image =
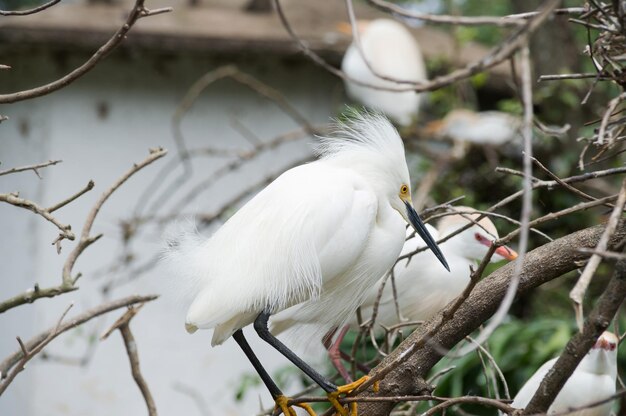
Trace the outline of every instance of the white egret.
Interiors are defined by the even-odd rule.
[[[475,224],[439,245],[450,267],[450,272],[444,272],[440,265],[432,261],[432,255],[421,251],[408,259],[397,262],[393,269],[398,304],[400,315],[408,321],[423,321],[429,319],[462,293],[470,278],[470,266],[474,266],[484,257],[495,240],[499,238],[498,232],[493,223],[487,216],[477,221],[479,214],[470,207],[457,206],[452,209],[460,213],[443,217],[436,229],[428,224],[424,225],[436,241],[443,238],[470,224]],[[387,280],[378,304],[376,324],[388,327],[399,323],[391,282]],[[332,344],[328,337],[325,342],[331,360],[335,367],[346,380],[352,380],[341,361],[342,352],[338,349],[348,328],[344,326]],[[384,277],[371,287],[361,307],[361,315],[366,321],[372,317],[373,310],[379,295],[379,289]],[[424,246],[419,238],[413,237],[412,229],[407,229],[406,240],[400,256],[411,253]],[[513,260],[518,256],[515,251],[505,246],[499,246],[490,261]],[[288,328],[291,323],[272,320],[272,331],[276,333]],[[354,316],[349,326],[355,327],[359,324]],[[289,310],[275,317],[286,316]]]
[[[354,41],[347,50],[342,61],[342,70],[352,79],[378,87],[387,88],[398,88],[411,86],[410,84],[395,82],[389,79],[417,82],[428,80],[424,62],[421,51],[414,37],[408,29],[399,22],[389,19],[377,19],[372,21],[357,21],[362,54]],[[398,124],[404,127],[411,125],[418,114],[421,96],[414,91],[391,91],[362,86],[348,80],[344,83],[349,97],[365,106],[382,112]],[[343,32],[350,32],[350,25],[343,24],[339,29]]]
[[[581,361],[571,376],[566,382],[548,410],[547,414],[564,413],[574,416],[608,416],[611,412],[611,402],[592,407],[587,407],[593,403],[607,398],[616,393],[617,361],[617,353],[618,339],[613,333],[605,331],[598,339],[593,347]],[[523,408],[528,405],[546,374],[554,365],[558,358],[554,358],[543,364],[524,385],[515,397],[511,406],[515,408]],[[585,408],[574,412],[569,412],[575,408]]]
[[[410,259],[399,261],[394,268],[394,278],[397,291],[397,299],[401,316],[410,321],[421,321],[429,319],[460,294],[470,281],[470,267],[474,267],[487,253],[492,243],[500,237],[492,221],[487,216],[477,220],[480,214],[470,207],[458,206],[453,208],[458,214],[443,217],[439,223],[436,230],[428,225],[431,235],[438,241],[470,224],[474,224],[439,245],[450,266],[450,273],[442,273],[424,252],[417,253]],[[398,319],[390,281],[386,283],[380,300],[376,323],[388,327],[398,323]],[[371,317],[378,295],[380,284],[372,287],[361,309],[363,318]],[[517,252],[505,246],[499,246],[489,261],[513,260],[517,258]],[[402,249],[401,256],[423,247],[418,238],[409,238]],[[414,233],[409,228],[407,238]]]
[[[187,331],[213,328],[212,346],[219,345],[232,335],[242,349],[267,387],[280,410],[287,415],[294,413],[287,405],[287,399],[269,376],[245,340],[241,328],[253,323],[257,334],[297,366],[327,392],[329,400],[342,415],[347,413],[337,400],[338,395],[352,390],[365,380],[339,387],[327,380],[305,363],[268,331],[267,324],[270,315],[301,302],[307,302],[301,309],[302,314],[330,328],[345,323],[361,303],[367,289],[393,264],[403,246],[405,223],[409,222],[446,268],[448,264],[412,206],[409,175],[402,142],[395,128],[381,115],[355,115],[353,120],[337,128],[332,137],[322,138],[318,149],[320,160],[288,170],[249,201],[207,240],[193,233],[187,233],[170,242],[166,258],[186,289],[193,298],[186,317]]]
[[[447,138],[454,141],[471,143],[483,145],[493,145],[497,146],[514,140],[520,137],[521,118],[508,113],[497,111],[492,111],[476,112],[466,109],[455,109],[448,113],[443,119],[434,121],[427,124],[424,130],[426,134],[432,135],[442,138]]]

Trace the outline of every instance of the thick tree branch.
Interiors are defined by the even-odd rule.
[[[390,396],[419,394],[431,387],[423,382],[429,371],[442,357],[443,350],[452,348],[466,336],[474,331],[496,311],[506,292],[509,281],[514,272],[515,262],[512,262],[494,272],[479,283],[466,300],[448,320],[442,320],[442,312],[425,323],[408,337],[397,349],[388,356],[372,371],[371,376],[383,371],[392,363],[397,366],[381,381],[379,394],[368,391],[361,392],[360,397],[369,397],[375,395]],[[573,233],[538,248],[528,253],[524,262],[517,291],[518,295],[523,294],[538,286],[577,268],[578,262],[588,259],[588,255],[580,252],[579,248],[595,248],[605,227],[600,225]],[[360,405],[361,412],[368,414],[388,414],[394,405],[393,403],[368,403]],[[621,220],[607,247],[612,249],[626,237],[626,222]],[[405,354],[415,343],[423,343],[422,347],[413,354]],[[422,339],[436,327],[439,327],[429,339]]]

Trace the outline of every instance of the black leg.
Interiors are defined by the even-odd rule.
[[[268,322],[270,314],[266,312],[262,312],[256,319],[254,322],[254,328],[260,337],[288,359],[308,376],[324,390],[328,393],[331,393],[337,391],[337,386],[329,381],[306,363],[269,332],[268,326]]]
[[[283,395],[282,391],[277,386],[271,378],[258,359],[247,342],[241,329],[233,333],[233,337],[239,345],[257,372],[271,394],[274,400]]]

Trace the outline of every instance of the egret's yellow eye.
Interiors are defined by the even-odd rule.
[[[403,184],[400,189],[400,194],[404,196],[408,195],[409,191],[409,189],[407,185]]]

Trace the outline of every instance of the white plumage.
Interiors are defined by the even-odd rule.
[[[423,81],[427,79],[424,61],[419,47],[411,32],[398,22],[388,19],[378,19],[371,21],[359,21],[360,41],[363,53],[362,55],[354,42],[350,45],[344,56],[342,63],[342,70],[351,78],[370,85],[389,88],[407,87],[411,85],[396,82],[378,77],[376,74],[397,80],[414,82]],[[404,126],[411,125],[419,110],[421,96],[414,91],[386,91],[359,85],[350,81],[345,81],[346,90],[350,98],[368,107],[382,112],[398,124]],[[363,55],[374,71],[373,73],[364,60]]]
[[[548,414],[567,412],[571,409],[584,407],[594,402],[605,399],[616,392],[617,360],[617,351],[618,339],[612,332],[604,332],[599,338],[594,346],[583,359],[563,387],[548,410]],[[523,408],[527,406],[545,376],[556,362],[557,357],[543,364],[531,377],[520,390],[511,405],[516,408]],[[573,412],[567,415],[580,416],[608,416],[611,411],[611,402],[602,405]]]
[[[187,313],[186,326],[188,330],[215,328],[211,345],[220,344],[239,329],[252,323],[261,312],[274,313],[304,301],[299,317],[323,322],[326,327],[336,326],[347,320],[362,301],[365,291],[393,264],[403,245],[405,221],[409,219],[410,183],[402,142],[395,129],[384,117],[377,115],[360,115],[354,121],[338,129],[331,138],[323,138],[318,149],[320,160],[288,170],[259,193],[237,212],[208,240],[189,232],[172,242],[165,256],[177,278],[177,285],[184,287],[193,299]],[[401,190],[409,192],[407,196],[401,195]]]
[[[394,275],[397,292],[397,300],[401,316],[409,321],[420,321],[429,319],[455,298],[460,295],[469,282],[470,266],[475,266],[486,254],[491,243],[499,237],[498,232],[493,223],[487,216],[475,224],[439,245],[450,266],[450,272],[443,272],[440,266],[434,263],[427,252],[416,253],[410,260],[403,260],[394,266]],[[444,217],[436,229],[426,223],[430,233],[436,240],[442,239],[477,219],[479,215],[470,207],[458,206],[453,209],[462,213]],[[391,282],[387,280],[380,301],[375,323],[387,327],[399,323],[393,293]],[[368,292],[366,300],[361,308],[363,320],[370,319],[383,279]],[[499,247],[490,261],[513,260],[517,257],[517,253],[508,247]],[[425,245],[417,238],[413,237],[407,240],[400,255],[410,253]],[[414,233],[409,228],[407,238]],[[356,325],[356,319],[351,324]]]
[[[447,114],[443,119],[434,121],[428,124],[425,129],[425,133],[442,138],[447,138],[455,141],[473,143],[483,145],[493,145],[498,146],[515,140],[520,138],[521,119],[511,114],[498,111],[492,111],[476,112],[466,109],[456,109]]]

